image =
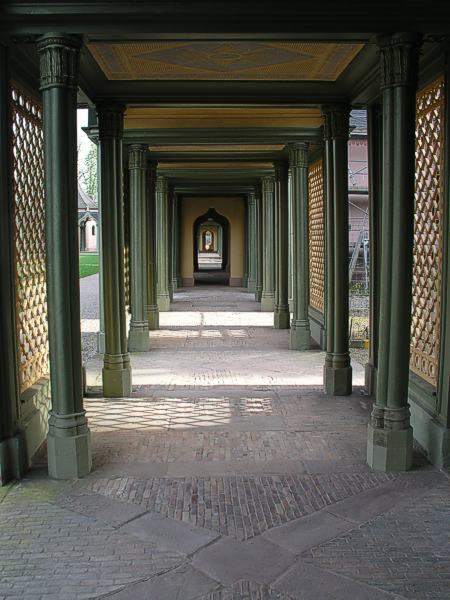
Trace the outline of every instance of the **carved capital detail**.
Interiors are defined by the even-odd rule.
[[[56,87],[73,89],[77,89],[78,82],[79,60],[79,54],[81,46],[81,41],[78,37],[61,34],[47,34],[40,37],[37,43],[37,49],[40,56],[40,87],[41,91]]]
[[[349,135],[349,107],[346,105],[328,105],[323,107],[322,108],[322,114],[324,118],[324,140],[337,139],[348,139]]]
[[[296,167],[301,168],[308,168],[308,152],[309,144],[306,142],[296,142],[288,145],[289,156],[290,164],[291,169]]]
[[[133,144],[128,147],[129,169],[142,169],[140,170],[146,169],[147,165],[146,154],[147,146],[142,144]]]
[[[266,176],[266,177],[261,178],[263,194],[266,194],[273,193],[274,189],[274,178],[270,176]]]
[[[123,137],[123,120],[125,109],[124,105],[112,103],[102,103],[97,106],[98,125],[99,133],[99,139],[111,138],[120,139]]]
[[[167,183],[165,177],[161,175],[158,175],[156,179],[156,192],[159,194],[163,194],[167,192]]]
[[[421,39],[419,35],[411,34],[396,34],[392,36],[382,36],[378,40],[380,63],[381,89],[402,86],[410,86],[414,88],[417,86],[418,66]]]

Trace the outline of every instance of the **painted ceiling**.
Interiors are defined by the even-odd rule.
[[[348,43],[288,42],[193,42],[141,42],[119,43],[91,42],[88,48],[108,79],[113,80],[243,80],[296,81],[308,80],[317,81],[335,81],[362,48],[361,44]]]

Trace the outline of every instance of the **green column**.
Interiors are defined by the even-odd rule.
[[[290,313],[293,313],[293,306],[294,302],[293,297],[293,286],[294,288],[293,279],[293,231],[294,227],[293,225],[292,202],[292,183],[291,168],[289,168],[288,173],[288,304]]]
[[[275,281],[274,277],[275,269],[275,242],[274,238],[275,230],[275,226],[274,221],[275,217],[274,200],[274,177],[264,177],[262,180],[262,204],[263,248],[263,287],[261,297],[261,311],[271,312],[274,310],[275,288]]]
[[[256,261],[256,285],[255,298],[256,302],[261,302],[263,285],[263,235],[262,212],[262,195],[259,185],[258,188],[258,192],[256,198],[256,246],[257,250]]]
[[[380,38],[379,43],[381,68],[383,123],[383,159],[381,225],[380,319],[379,332],[377,388],[376,399],[368,429],[367,462],[375,469],[386,471],[408,470],[412,462],[413,435],[408,404],[409,356],[411,316],[412,274],[414,211],[415,127],[415,98],[419,50],[419,37],[408,34],[397,34]]]
[[[173,285],[173,224],[173,203],[174,195],[172,186],[168,185],[167,188],[167,237],[167,282],[170,302],[173,302],[173,294],[174,290]]]
[[[131,224],[131,254],[130,258],[131,282],[132,287],[131,294],[131,316],[128,343],[128,348],[130,352],[148,351],[149,347],[149,330],[147,316],[147,229],[146,162],[147,145],[133,144],[129,147],[130,212]]]
[[[348,265],[348,150],[349,112],[347,106],[337,105],[324,107],[326,182],[326,229],[327,313],[326,317],[327,329],[327,342],[324,372],[324,393],[337,396],[350,394],[352,390],[352,369],[350,363],[348,335],[349,309]]]
[[[174,291],[176,290],[179,285],[179,220],[178,207],[179,201],[178,194],[174,193],[172,201],[172,287]]]
[[[310,348],[310,324],[308,311],[309,307],[309,264],[308,213],[308,144],[302,142],[289,145],[289,150],[292,181],[292,246],[293,294],[293,317],[291,322],[290,339],[290,348],[294,350],[306,350]]]
[[[169,281],[168,280],[169,275],[168,254],[168,203],[167,194],[168,192],[166,179],[162,176],[157,176],[156,187],[156,232],[157,254],[157,302],[159,311],[170,311]]]
[[[13,227],[13,200],[7,176],[2,176],[0,180],[0,255],[2,259],[2,284],[0,288],[0,486],[13,479],[18,479],[23,476],[27,467],[26,448],[24,436],[20,432],[19,422],[20,410],[16,345],[15,314],[15,282]],[[0,43],[0,172],[4,174],[13,172],[11,161],[11,138],[9,105],[10,93],[10,82],[8,64],[8,52],[6,47]]]
[[[156,248],[156,164],[149,160],[149,156],[147,155],[147,227],[146,237],[147,257],[147,317],[149,330],[155,330],[159,329],[159,311],[157,301],[157,271]]]
[[[81,351],[78,243],[77,138],[77,81],[80,45],[79,39],[63,34],[48,34],[39,38],[37,46],[40,57],[40,79],[43,102],[45,184],[47,297],[52,407],[50,413],[47,443],[49,476],[59,479],[77,478],[87,475],[91,469],[90,433],[83,404]]]
[[[256,292],[256,274],[257,258],[256,235],[257,222],[256,219],[256,196],[254,190],[248,194],[248,290],[252,292]]]
[[[380,234],[381,212],[381,113],[379,105],[374,105],[368,108],[367,115],[368,140],[369,208],[369,226],[370,230],[369,243],[370,269],[370,322],[369,359],[365,367],[365,388],[369,395],[375,395],[376,389],[376,383],[378,352],[379,299],[380,271],[379,267],[381,244]]]
[[[105,328],[105,347],[103,371],[103,393],[105,397],[126,397],[131,395],[131,371],[130,360],[127,347],[124,278],[124,233],[122,147],[124,106],[119,104],[106,103],[97,105],[99,135],[99,163],[100,167],[99,178],[99,192],[102,215],[102,245],[103,293]]]
[[[276,216],[275,220],[276,240],[276,262],[275,283],[276,287],[274,313],[274,327],[281,329],[288,329],[290,325],[290,317],[288,301],[288,190],[288,164],[284,161],[275,161],[275,204]]]
[[[243,287],[248,288],[249,270],[249,215],[248,202],[246,198],[245,205],[245,212],[244,235],[244,266]]]
[[[105,350],[105,337],[104,314],[103,287],[102,246],[102,221],[101,217],[102,213],[101,204],[101,200],[99,192],[99,183],[97,183],[98,220],[97,227],[97,251],[99,255],[99,330],[97,333],[97,352],[100,354],[104,354]],[[97,151],[97,173],[100,174],[100,155]]]

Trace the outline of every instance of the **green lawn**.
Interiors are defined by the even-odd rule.
[[[99,269],[99,254],[85,254],[80,254],[79,259],[79,274],[81,278],[98,273]]]

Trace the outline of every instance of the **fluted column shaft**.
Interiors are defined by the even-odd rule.
[[[147,156],[147,217],[146,245],[147,249],[147,318],[149,326],[149,330],[157,330],[159,327],[159,311],[157,301],[157,269],[156,246],[156,164],[149,160],[149,156]]]
[[[149,347],[149,330],[147,316],[147,225],[147,202],[146,191],[147,175],[146,171],[147,167],[146,154],[147,146],[142,144],[131,144],[128,149],[130,185],[131,255],[130,267],[131,271],[131,316],[128,343],[128,348],[130,352],[148,351]]]
[[[125,397],[131,395],[131,367],[127,346],[124,277],[124,230],[123,197],[122,144],[124,106],[104,103],[97,106],[99,133],[99,194],[101,198],[102,220],[102,246],[103,292],[105,327],[105,347],[103,373],[103,392],[106,397]]]
[[[418,59],[420,42],[419,37],[411,34],[397,34],[379,38],[382,89],[383,133],[381,233],[380,314],[376,403],[373,410],[368,430],[368,463],[374,468],[387,471],[405,470],[411,467],[413,436],[409,421],[408,391],[409,373],[409,348],[410,342],[414,214],[415,126],[415,96],[417,85]]]
[[[309,293],[308,208],[308,143],[300,142],[289,146],[290,163],[292,182],[292,220],[293,236],[292,240],[293,298],[293,314],[290,333],[290,349],[305,350],[310,348]]]
[[[262,180],[262,213],[263,221],[262,225],[263,229],[263,286],[261,300],[261,311],[266,311],[271,312],[274,310],[275,290],[275,232],[274,177],[264,177]]]
[[[40,57],[40,78],[43,102],[45,181],[46,239],[47,298],[52,406],[49,419],[48,448],[48,466],[50,476],[59,479],[86,476],[91,468],[90,437],[83,401],[81,353],[78,240],[77,142],[77,85],[80,43],[79,39],[63,34],[48,34],[39,38],[37,47]]]
[[[288,249],[289,245],[288,234],[288,164],[282,160],[275,163],[275,200],[276,220],[275,224],[276,232],[276,264],[275,281],[276,285],[274,315],[274,328],[286,329],[290,327],[290,317],[288,301]]]
[[[257,235],[256,198],[255,192],[251,192],[248,196],[248,290],[252,292],[256,292],[256,279],[257,257],[257,248],[256,244],[257,238],[256,233]]]
[[[348,231],[348,155],[349,111],[346,105],[332,105],[323,108],[324,122],[326,181],[326,230],[327,312],[326,316],[327,332],[327,342],[324,372],[324,392],[331,395],[349,395],[352,390],[352,369],[350,365],[348,334],[349,310],[348,261],[349,244]]]
[[[168,223],[168,188],[166,179],[162,176],[157,176],[156,187],[156,233],[157,255],[157,300],[159,311],[168,311],[170,307],[169,280]]]

